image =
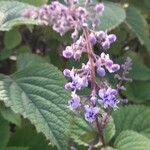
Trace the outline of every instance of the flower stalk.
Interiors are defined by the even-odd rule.
[[[78,0],[67,0],[67,4],[65,6],[57,1],[55,1],[48,5],[45,5],[37,9],[33,10],[26,10],[23,14],[23,16],[28,17],[32,19],[37,19],[42,21],[46,25],[52,26],[52,28],[62,36],[68,31],[75,30],[71,35],[72,40],[73,38],[73,43],[65,48],[62,53],[62,54],[65,59],[69,59],[82,60],[82,55],[83,53],[87,54],[88,60],[85,64],[83,62],[81,68],[64,69],[63,73],[65,77],[69,78],[69,82],[65,84],[65,89],[71,91],[71,98],[68,102],[68,106],[72,111],[84,114],[84,119],[89,123],[95,128],[97,129],[97,133],[99,141],[100,147],[107,147],[106,142],[104,138],[104,130],[109,120],[112,111],[117,109],[119,101],[118,96],[120,91],[125,89],[122,84],[126,81],[130,81],[127,76],[131,68],[131,60],[128,58],[125,63],[125,64],[121,66],[113,61],[107,53],[107,51],[111,46],[117,39],[116,35],[110,34],[106,31],[96,31],[96,27],[98,26],[100,22],[99,17],[103,14],[104,10],[104,4],[100,3],[96,4],[92,11],[95,13],[94,18],[90,13],[88,8],[92,2],[92,0],[86,0],[83,6],[79,6]],[[114,74],[114,77],[120,82],[114,88],[109,84],[106,77],[108,73]],[[83,88],[90,88],[91,91],[89,95],[84,97],[89,97],[86,102],[82,102],[82,98],[78,92],[85,89]],[[97,45],[100,47],[99,54],[94,53],[94,46]],[[89,149],[93,149],[95,142],[91,146],[90,144]],[[88,24],[89,20],[92,20],[90,28]],[[96,82],[96,77],[100,78],[99,83]],[[119,74],[120,69],[122,69],[124,73]]]

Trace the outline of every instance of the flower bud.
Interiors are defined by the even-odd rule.
[[[63,52],[63,56],[66,58],[71,58],[73,55],[73,51],[71,47],[69,46],[67,46],[65,50]]]
[[[100,77],[104,77],[106,73],[105,74],[105,69],[101,67],[98,67],[97,69],[97,73]]]
[[[94,34],[92,32],[89,36],[90,41],[92,45],[95,45],[97,42],[97,40]]]
[[[71,71],[68,69],[64,69],[63,74],[65,75],[63,76],[70,77],[70,75]]]
[[[99,33],[98,31],[96,35],[98,39],[99,41],[100,39],[100,41],[105,39],[106,37],[106,33],[103,31],[99,31]]]
[[[71,38],[74,40],[76,40],[78,36],[78,30],[74,29],[76,30],[71,34]]]
[[[110,48],[110,44],[109,40],[106,39],[103,43],[102,41],[102,47],[105,51],[106,50]]]
[[[100,3],[95,6],[95,11],[98,13],[103,13],[104,9],[104,4],[102,3]]]
[[[72,93],[71,98],[72,96],[71,100],[68,101],[69,106],[71,110],[77,109],[81,104],[80,103],[80,97],[76,94],[73,92]]]
[[[117,38],[116,35],[113,34],[109,34],[107,37],[110,43],[114,43],[115,42]]]
[[[79,50],[77,50],[74,54],[73,56],[75,60],[79,60],[81,57],[82,52]]]
[[[120,69],[120,65],[116,64],[113,64],[111,68],[114,72],[118,71]]]
[[[70,82],[65,84],[65,89],[68,90],[72,90],[72,83]]]

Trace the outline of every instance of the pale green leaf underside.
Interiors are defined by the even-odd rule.
[[[29,119],[35,126],[39,132],[43,132],[47,139],[50,139],[50,142],[57,145],[59,149],[67,149],[67,141],[66,137],[68,133],[67,132],[69,128],[69,118],[70,118],[67,106],[68,93],[64,89],[64,81],[63,77],[59,71],[54,67],[47,64],[43,64],[27,68],[14,74],[9,77],[9,76],[0,75],[0,100],[4,101],[5,105],[12,108],[12,110],[23,115],[24,117]]]
[[[121,133],[117,138],[114,145],[115,148],[118,148],[118,150],[149,150],[150,148],[150,140],[142,135],[134,131],[127,130],[129,131],[125,131],[121,132]]]
[[[138,132],[150,138],[150,109],[148,107],[137,105],[129,105],[131,106],[122,107],[118,110],[113,113],[113,117],[116,129],[116,135],[118,135],[121,131],[126,130],[133,130]]]
[[[16,1],[0,1],[0,30],[5,31],[6,31],[10,30],[13,26],[17,26],[23,24],[41,24],[40,21],[37,21],[30,19],[22,17],[22,14],[25,10],[31,8],[29,9],[34,9],[35,7],[25,3],[23,3]]]

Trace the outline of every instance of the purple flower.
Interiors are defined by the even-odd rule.
[[[76,28],[72,34],[71,33],[71,38],[74,40],[76,40],[78,36],[78,30]]]
[[[95,6],[95,11],[99,13],[103,13],[104,9],[104,4],[102,3],[100,3]]]
[[[94,45],[98,42],[97,41],[96,37],[92,32],[89,36],[90,41],[92,45]]]
[[[120,68],[120,65],[118,64],[113,64],[112,67],[111,67],[113,72],[117,72]]]
[[[63,74],[65,75],[63,76],[70,77],[70,75],[71,71],[68,69],[64,69]]]
[[[106,73],[105,74],[105,69],[101,67],[98,67],[97,69],[97,73],[100,77],[104,77]]]
[[[97,107],[94,107],[87,105],[85,107],[85,118],[88,122],[93,123],[91,122],[95,121],[96,115],[98,114],[99,110]]]
[[[102,43],[102,47],[105,51],[106,50],[110,48],[110,43],[108,39],[107,39],[103,42]]]
[[[72,77],[71,88],[74,89],[81,90],[83,88],[88,86],[88,81],[86,77],[85,76],[81,77],[77,74],[73,76]]]
[[[100,98],[98,101],[104,108],[112,107],[114,109],[118,108],[117,107],[118,102],[117,98],[117,94],[118,94],[117,90],[113,89],[112,90],[109,86],[109,88],[105,89],[106,88],[100,89],[98,94]]]
[[[97,100],[97,97],[96,96],[92,96],[90,99],[93,104],[95,105]]]
[[[100,57],[99,58],[96,63],[97,69],[97,73],[101,76],[104,72],[104,70],[102,68],[104,65],[105,67],[109,72],[109,73],[113,73],[119,70],[120,69],[120,65],[118,64],[114,64],[112,60],[110,59],[109,54],[101,53]]]
[[[107,37],[110,43],[114,43],[115,42],[117,38],[116,35],[113,34],[109,34]]]
[[[73,90],[72,85],[72,83],[70,82],[65,84],[65,89],[68,90]]]
[[[82,64],[82,68],[83,72],[88,73],[89,73],[90,69],[90,66],[88,62],[86,65],[83,63]]]
[[[81,58],[82,52],[83,51],[78,50],[74,53],[73,57],[75,60],[79,60]]]
[[[69,107],[71,110],[77,109],[81,104],[80,103],[80,97],[74,92],[72,92],[71,97],[72,97],[71,100],[68,101]]]
[[[73,51],[71,47],[69,46],[67,46],[65,50],[63,52],[63,56],[66,58],[71,58],[73,55]]]
[[[104,31],[100,31],[96,33],[96,35],[98,39],[98,40],[103,41],[101,40],[105,40],[106,36],[106,33]]]

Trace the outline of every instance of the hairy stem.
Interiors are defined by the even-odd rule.
[[[91,94],[92,96],[96,96],[96,85],[95,72],[95,68],[93,56],[93,49],[91,44],[89,40],[89,32],[87,28],[84,28],[83,30],[84,34],[87,44],[87,51],[90,64],[90,75],[91,87],[92,91]],[[106,144],[104,138],[103,129],[100,123],[99,122],[98,116],[96,116],[96,124],[99,137],[99,142],[102,143],[102,147],[106,147]],[[97,105],[93,103],[94,108],[95,106]]]

